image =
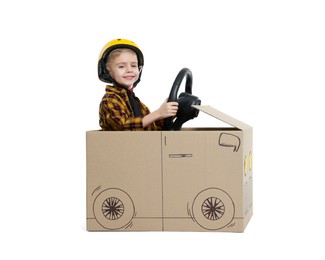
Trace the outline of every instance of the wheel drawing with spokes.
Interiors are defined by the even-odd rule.
[[[114,188],[105,190],[98,194],[94,201],[93,208],[94,215],[98,223],[103,227],[107,229],[120,229],[124,227],[131,222],[135,211],[133,202],[131,198],[127,193],[119,189]]]
[[[223,203],[219,198],[213,197],[208,197],[202,204],[202,208],[201,206],[202,214],[209,220],[216,220],[220,219],[223,215],[225,211],[225,207]]]
[[[103,203],[102,207],[102,211],[105,217],[110,220],[116,220],[120,218],[123,215],[124,211],[124,205],[122,201],[117,198],[113,197],[109,197],[111,198],[107,198]]]
[[[220,189],[216,188],[209,188],[200,192],[195,198],[193,202],[192,208],[193,216],[196,222],[203,228],[209,230],[217,230],[222,228],[228,225],[232,221],[234,217],[235,209],[234,204],[230,196],[224,191]]]

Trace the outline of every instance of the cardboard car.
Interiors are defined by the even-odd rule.
[[[199,110],[230,125],[229,127],[189,128],[183,128],[179,131],[130,132],[126,131],[90,131],[86,132],[87,150],[87,230],[92,231],[219,231],[240,232],[244,231],[253,213],[252,178],[252,127],[221,112],[210,106],[194,106]]]

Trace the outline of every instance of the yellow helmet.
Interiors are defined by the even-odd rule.
[[[101,81],[108,83],[113,83],[119,85],[109,74],[106,67],[106,61],[109,54],[109,53],[118,48],[128,48],[132,50],[136,53],[138,61],[138,64],[139,68],[142,68],[144,64],[144,58],[142,53],[139,47],[132,41],[125,39],[114,39],[106,44],[101,51],[99,56],[98,65],[98,76]],[[143,71],[140,71],[139,77],[137,81],[134,83],[134,88],[138,82],[139,83],[141,76],[141,72]]]

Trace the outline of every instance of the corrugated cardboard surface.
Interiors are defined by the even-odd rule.
[[[182,131],[130,132],[113,132],[93,131],[87,132],[87,229],[93,231],[127,230],[132,231],[220,231],[243,232],[252,214],[252,129],[246,125],[244,130],[236,128],[186,129]]]

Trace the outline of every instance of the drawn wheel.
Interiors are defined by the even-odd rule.
[[[220,189],[214,188],[209,188],[199,193],[194,200],[192,207],[193,216],[196,221],[202,228],[210,230],[217,230],[222,228],[228,225],[233,220],[235,211],[234,204],[230,196],[224,191]]]
[[[132,200],[129,195],[125,192],[119,189],[111,188],[113,189],[108,189],[101,192],[95,199],[93,206],[94,215],[99,224],[103,227],[107,229],[119,229],[124,227],[129,224],[133,217],[135,211],[134,206]]]

